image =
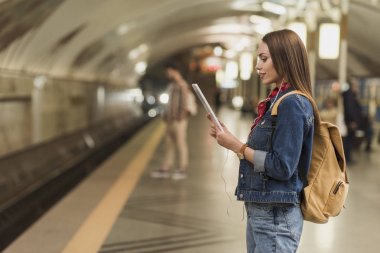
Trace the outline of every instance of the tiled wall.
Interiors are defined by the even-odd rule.
[[[126,100],[114,95],[126,91],[126,88],[105,87],[101,84],[64,80],[51,79],[47,78],[45,83],[41,86],[34,84],[35,77],[29,75],[21,76],[13,74],[0,74],[0,157],[10,152],[19,150],[35,143],[39,143],[61,135],[73,131],[86,127],[108,117],[120,115],[131,110],[136,113],[140,113],[140,106],[139,102]]]

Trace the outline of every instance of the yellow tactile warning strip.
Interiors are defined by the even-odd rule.
[[[128,165],[115,183],[111,187],[97,206],[84,222],[70,241],[62,253],[94,253],[98,252],[111,229],[114,223],[129,197],[133,190],[141,175],[151,158],[164,133],[164,126],[161,122],[148,140],[141,150],[139,150],[135,157]]]

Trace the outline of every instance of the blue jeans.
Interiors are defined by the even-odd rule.
[[[267,253],[271,252],[288,253],[293,253],[297,251],[301,236],[303,227],[303,218],[300,207],[299,205],[285,204],[266,204],[247,202],[245,204],[247,211],[247,229],[246,233],[247,247],[247,253]]]

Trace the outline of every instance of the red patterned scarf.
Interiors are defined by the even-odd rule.
[[[270,100],[276,96],[278,94],[279,90],[282,92],[286,90],[291,87],[290,83],[284,82],[285,83],[282,83],[280,90],[278,87],[274,88],[267,98],[259,103],[258,106],[257,110],[258,112],[258,117],[256,117],[254,121],[252,127],[251,125],[251,130],[253,129],[264,115],[269,108],[270,104]]]

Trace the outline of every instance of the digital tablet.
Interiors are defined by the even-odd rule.
[[[192,84],[193,89],[194,89],[196,94],[200,100],[206,110],[210,115],[212,120],[221,132],[225,132],[224,131],[218,119],[210,106],[208,102],[204,96],[198,85],[199,84],[193,83],[195,84]]]

